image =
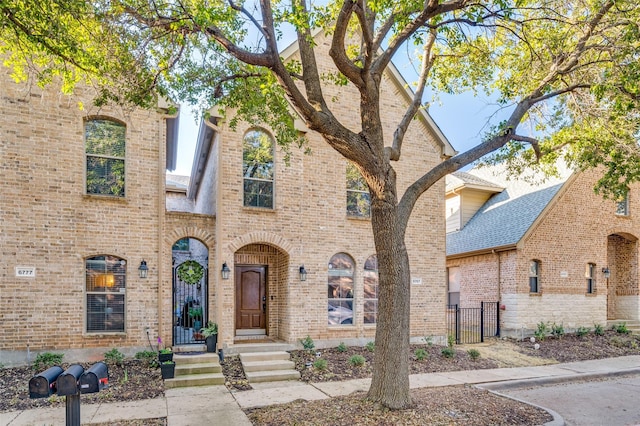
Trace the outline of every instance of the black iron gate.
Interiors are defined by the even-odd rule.
[[[199,330],[206,325],[208,318],[208,268],[192,260],[188,260],[178,265],[174,265],[173,270],[173,294],[172,303],[174,314],[173,339],[173,345],[201,344],[204,343],[204,339]],[[193,265],[192,272],[182,275],[184,279],[181,279],[177,269],[184,265]],[[201,277],[197,282],[194,278]]]
[[[480,308],[460,308],[459,305],[447,305],[447,325],[448,335],[453,336],[456,344],[477,343],[484,342],[485,337],[492,337],[500,335],[499,316],[499,302],[481,302]]]

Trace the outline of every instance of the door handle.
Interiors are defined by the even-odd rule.
[[[266,303],[263,303],[263,313],[266,313]]]

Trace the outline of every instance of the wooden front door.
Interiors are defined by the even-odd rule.
[[[235,267],[236,309],[236,329],[241,330],[266,330],[266,266],[246,266],[240,265]]]

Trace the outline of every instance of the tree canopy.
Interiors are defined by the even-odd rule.
[[[334,0],[317,4],[303,0],[278,1],[194,0],[0,0],[0,49],[17,79],[24,79],[30,69],[42,84],[61,77],[66,91],[79,82],[88,82],[101,88],[97,103],[113,102],[152,106],[159,95],[202,105],[203,110],[215,104],[238,112],[230,121],[232,126],[240,120],[270,125],[276,135],[276,141],[285,151],[291,142],[304,143],[294,130],[291,108],[334,149],[353,163],[365,180],[371,196],[371,219],[380,275],[379,320],[376,329],[376,361],[369,397],[395,409],[409,406],[408,361],[403,358],[409,341],[409,264],[403,237],[417,199],[441,178],[483,157],[488,161],[507,161],[514,174],[532,165],[553,172],[553,165],[560,156],[577,169],[603,165],[606,172],[597,189],[617,197],[640,178],[640,155],[638,151],[640,84],[640,9],[635,0]],[[399,194],[393,164],[401,158],[406,131],[420,109],[425,108],[425,88],[437,93],[487,92],[496,98],[496,111],[506,118],[485,134],[472,149],[443,160]],[[418,64],[412,99],[389,141],[384,136],[380,107],[380,87],[384,70],[405,53]],[[322,92],[326,84],[351,84],[358,90],[359,130],[342,122]],[[316,60],[314,36],[316,29],[331,35],[330,55],[335,72],[320,73]],[[300,59],[285,62],[280,54],[284,34],[295,34]]]

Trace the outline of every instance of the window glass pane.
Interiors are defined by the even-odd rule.
[[[96,256],[85,260],[87,303],[87,332],[94,332],[103,331],[124,332],[124,326],[126,275],[126,261],[114,256]]]
[[[348,162],[347,165],[346,175],[347,199],[347,216],[370,217],[370,199],[369,188],[361,174],[357,168],[352,163]]]
[[[273,208],[273,189],[274,169],[273,142],[269,134],[260,130],[252,130],[246,134],[243,140],[243,167],[244,187],[244,206]]]
[[[629,205],[628,194],[626,194],[617,201],[616,206],[616,214],[619,215],[627,216],[629,213]]]
[[[109,120],[100,119],[87,121],[85,125],[86,175],[86,193],[121,197],[125,197],[125,139],[126,129],[124,125]]]
[[[539,292],[538,291],[538,278],[536,277],[530,277],[530,292],[535,293]]]
[[[328,325],[353,324],[353,312],[354,280],[353,275],[355,263],[351,257],[345,253],[338,253],[332,257],[329,263],[328,278]]]
[[[111,195],[120,197],[124,197],[125,193],[124,164],[124,160],[87,156],[87,194]]]
[[[364,271],[364,317],[364,324],[375,324],[377,317],[378,289],[378,273],[377,256],[372,254],[365,262]]]
[[[90,120],[85,123],[85,133],[86,153],[101,156],[118,157],[125,158],[125,137],[126,129],[124,125],[108,120]]]
[[[189,243],[189,238],[185,238],[178,240],[172,247],[172,251],[189,251],[190,248]]]

